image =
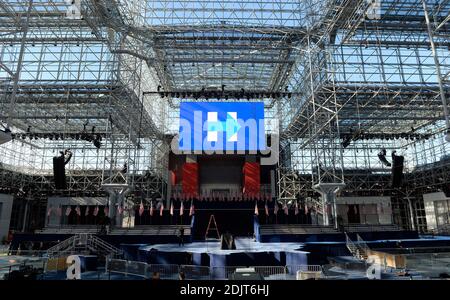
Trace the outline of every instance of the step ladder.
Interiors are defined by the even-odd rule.
[[[206,232],[205,233],[205,240],[207,240],[209,232],[211,231],[215,231],[217,235],[217,239],[221,240],[220,239],[220,235],[218,229],[218,228],[214,215],[211,215],[209,221]],[[211,227],[211,226],[213,222],[213,227]]]

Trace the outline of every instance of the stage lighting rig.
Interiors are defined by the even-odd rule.
[[[386,156],[387,152],[386,149],[382,148],[378,154],[378,157],[379,159],[385,166],[390,167],[391,167],[391,164],[388,160],[387,162]]]
[[[63,152],[64,151],[60,151],[61,157],[64,157],[64,164],[67,165],[71,159],[73,154],[72,153],[70,150],[71,149],[67,149]]]
[[[346,148],[350,145],[351,141],[351,136],[346,136],[343,141],[342,143],[342,147],[345,148]]]
[[[0,130],[0,145],[8,142],[12,140],[12,134],[10,129],[8,128],[3,129],[5,130]]]
[[[124,163],[124,164],[120,172],[123,174],[127,173],[128,169],[127,163]]]
[[[100,149],[101,145],[101,138],[100,134],[97,134],[94,139],[93,142],[94,146],[98,149]]]

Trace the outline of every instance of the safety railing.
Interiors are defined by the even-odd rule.
[[[47,252],[46,250],[30,250],[14,249],[16,250],[8,249],[3,249],[1,250],[0,251],[0,256],[14,256],[33,257],[42,257],[46,256]]]
[[[286,271],[291,274],[295,274],[300,271],[301,272],[322,272],[322,270],[323,270],[321,265],[297,265],[293,266],[286,266],[287,270]]]
[[[124,252],[120,249],[106,242],[100,238],[97,237],[89,234],[86,238],[87,238],[87,243],[91,250],[98,251],[103,251],[113,256],[122,256]]]
[[[97,253],[101,252],[104,254],[115,257],[123,255],[123,251],[113,246],[99,238],[93,235],[89,234],[77,234],[69,238],[54,246],[47,250],[47,257],[55,257],[72,254],[89,252],[90,251]]]
[[[45,259],[34,259],[32,260],[26,260],[14,263],[4,265],[0,265],[0,280],[7,280],[20,279],[18,275],[22,275],[27,274],[29,279],[40,279],[40,277],[44,272],[46,263]]]
[[[178,279],[179,274],[180,270],[178,265],[168,264],[149,264],[147,269],[149,277],[147,278],[174,279],[174,280]]]
[[[283,266],[254,266],[250,267],[240,266],[223,266],[219,267],[210,267],[210,279],[215,279],[220,280],[229,279],[233,274],[237,273],[237,269],[246,269],[248,268],[252,270],[251,272],[257,273],[266,279],[271,280],[282,280],[286,279],[286,268]]]
[[[370,249],[366,242],[363,240],[359,234],[355,234],[357,235],[357,245],[360,251],[360,255],[364,258],[366,259],[368,258],[368,254],[370,251]]]
[[[180,266],[180,272],[184,272],[185,278],[189,279],[198,280],[205,280],[210,279],[210,268],[206,266],[185,265],[181,265],[183,266]]]
[[[419,253],[407,254],[403,255],[403,258],[405,269],[411,272],[418,273],[425,277],[432,278],[437,278],[441,277],[446,278],[450,278],[450,253]]]
[[[112,259],[107,262],[106,272],[120,274],[127,276],[129,275],[142,277],[148,279],[169,279],[176,280],[180,278],[180,273],[184,274],[184,278],[188,280],[213,279],[229,279],[232,274],[236,273],[236,269],[248,268],[248,267],[231,266],[215,267],[188,265],[158,264],[148,264],[141,262]],[[274,280],[281,279],[286,279],[286,266],[254,266],[250,267],[253,271],[266,279]]]

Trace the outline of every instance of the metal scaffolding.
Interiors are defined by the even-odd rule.
[[[321,206],[333,205],[335,193],[349,195],[390,195],[401,216],[411,214],[413,218],[399,216],[401,225],[408,227],[423,227],[423,193],[440,190],[450,182],[448,176],[450,143],[443,141],[449,127],[446,103],[450,93],[450,31],[449,22],[450,0],[391,0],[381,1],[349,0],[227,0],[213,1],[79,0],[69,4],[63,0],[0,0],[0,116],[3,126],[11,128],[15,138],[12,142],[0,146],[1,187],[14,191],[27,187],[33,193],[53,193],[51,158],[69,147],[75,154],[67,167],[69,186],[65,193],[100,193],[102,184],[114,182],[126,163],[123,183],[132,186],[134,197],[165,197],[170,138],[178,132],[179,105],[181,101],[264,101],[268,133],[277,131],[279,122],[281,154],[278,165],[277,192],[280,200],[287,201],[298,197]],[[390,186],[390,170],[376,157],[381,148],[405,156],[405,184],[399,189]],[[192,91],[237,93],[247,91],[240,97],[194,98]],[[101,135],[101,148],[80,137],[85,130]]]

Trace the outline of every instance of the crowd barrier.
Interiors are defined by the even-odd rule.
[[[318,265],[284,266],[228,266],[212,267],[191,265],[155,264],[148,264],[141,262],[121,260],[114,259],[108,261],[106,269],[108,273],[115,273],[127,276],[135,276],[147,279],[167,279],[178,280],[180,275],[183,274],[185,279],[190,280],[225,280],[229,279],[240,269],[248,269],[245,271],[260,274],[264,279],[271,280],[281,280],[290,279],[291,274],[295,274],[299,271],[318,272],[322,272],[322,267]]]

